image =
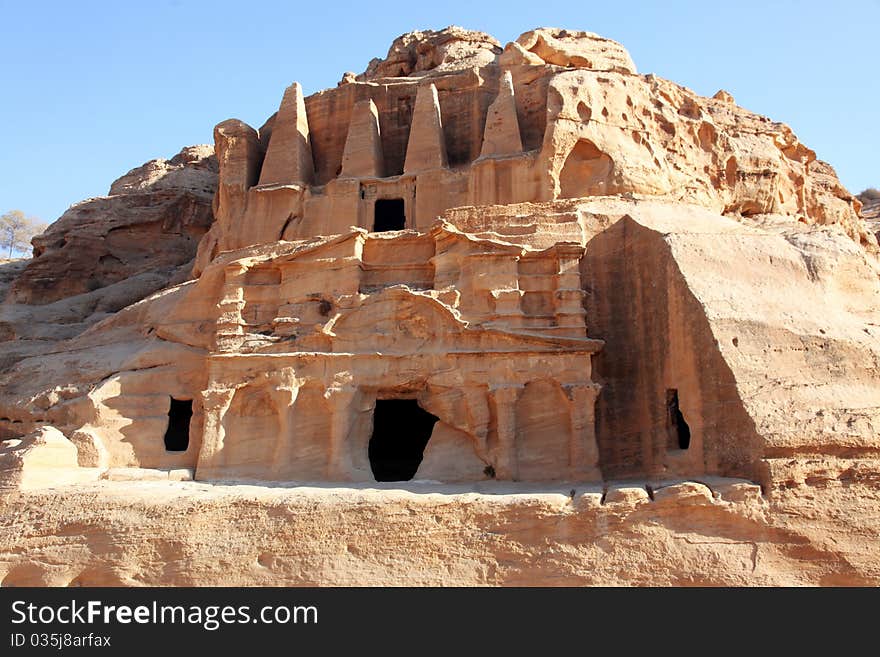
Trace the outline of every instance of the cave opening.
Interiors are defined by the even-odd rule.
[[[687,450],[690,444],[691,434],[689,426],[680,410],[678,389],[668,389],[666,394],[667,412],[667,425],[670,430],[670,446],[683,450]]]
[[[166,451],[173,452],[182,452],[187,450],[189,446],[189,439],[190,421],[193,415],[192,406],[192,400],[182,400],[171,397],[168,415],[168,425],[165,433],[164,440]]]
[[[401,198],[393,199],[380,199],[376,200],[374,210],[374,232],[404,230],[406,222],[404,200]]]
[[[420,407],[415,399],[377,399],[373,419],[373,430],[368,447],[368,455],[372,471],[376,481],[408,481],[413,479],[421,463],[424,451],[438,418]]]

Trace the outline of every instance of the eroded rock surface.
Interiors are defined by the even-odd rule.
[[[780,491],[767,500],[756,485],[737,480],[649,482],[641,481],[609,484],[608,489],[574,486],[512,491],[483,484],[477,491],[449,485],[416,484],[362,488],[275,487],[168,482],[108,482],[22,493],[6,500],[0,528],[0,575],[4,586],[283,585],[363,585],[408,586],[439,585],[582,586],[587,585],[764,586],[875,585],[880,581],[875,548],[879,530],[874,516],[863,517],[856,532],[848,515],[879,502],[876,486],[863,481],[832,479]]]
[[[874,232],[880,241],[880,198],[864,198],[862,201],[863,205],[861,213],[868,230]]]
[[[0,428],[6,519],[0,545],[3,584],[875,584],[880,438],[880,264],[871,215],[789,127],[743,109],[724,90],[707,99],[656,75],[641,75],[622,45],[587,32],[541,27],[504,46],[482,33],[454,27],[403,35],[360,76],[346,73],[337,86],[306,97],[296,82],[284,90],[278,112],[257,130],[233,118],[216,126],[214,149],[188,148],[171,161],[152,161],[115,182],[110,196],[75,206],[40,239],[34,261],[2,265]],[[219,567],[219,545],[233,546]]]
[[[217,166],[210,146],[187,147],[171,160],[153,160],[130,172],[113,183],[108,196],[86,200],[74,205],[42,234],[34,238],[34,257],[16,279],[7,295],[8,302],[32,305],[45,304],[92,291],[147,272],[155,272],[165,276],[167,285],[175,268],[188,262],[194,257],[198,243],[212,222],[211,201],[216,188]]]

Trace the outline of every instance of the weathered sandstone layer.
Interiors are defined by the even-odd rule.
[[[213,220],[211,204],[217,185],[217,164],[211,146],[186,147],[171,160],[155,159],[133,170],[113,183],[108,196],[78,202],[34,241],[34,258],[0,264],[0,362],[5,367],[27,355],[54,351],[54,343],[74,337],[102,319],[164,287],[189,278],[197,246]]]
[[[878,503],[880,467],[880,270],[877,237],[862,217],[863,207],[789,127],[742,109],[726,91],[709,98],[637,69],[622,45],[587,32],[542,27],[504,46],[484,33],[449,28],[403,35],[361,74],[346,73],[337,86],[306,97],[297,82],[284,90],[279,109],[259,130],[233,118],[216,125],[214,154],[195,146],[169,161],[152,161],[115,182],[109,197],[74,206],[37,241],[34,260],[4,269],[0,390],[0,575],[4,584],[869,584],[880,583]]]
[[[880,241],[880,198],[865,198],[862,202],[861,215],[868,229],[873,232]]]
[[[836,481],[778,492],[770,501],[763,499],[757,486],[733,480],[709,480],[707,484],[692,482],[654,482],[649,494],[644,481],[610,485],[604,495],[602,488],[550,487],[539,490],[423,484],[402,488],[277,487],[169,482],[103,482],[74,488],[24,493],[6,504],[0,539],[0,560],[6,564],[4,585],[97,586],[182,585],[381,585],[390,586],[453,585],[576,586],[591,585],[786,585],[862,585],[878,583],[876,520],[860,519],[858,532],[842,511],[879,503],[876,486],[858,481]]]
[[[209,146],[186,147],[171,160],[153,160],[131,171],[112,184],[108,196],[84,200],[74,205],[42,234],[34,238],[34,257],[12,284],[6,300],[29,305],[42,305],[93,291],[147,272],[165,276],[166,286],[174,269],[192,260],[198,243],[212,222],[211,203],[217,184],[217,163]]]

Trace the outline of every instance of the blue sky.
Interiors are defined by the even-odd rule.
[[[0,165],[0,212],[15,208],[53,222],[75,200],[106,194],[112,180],[151,158],[172,156],[184,145],[211,142],[213,125],[229,117],[239,118],[257,127],[276,109],[285,86],[298,79],[308,94],[336,84],[345,70],[361,72],[373,56],[384,56],[391,41],[403,32],[455,24],[488,32],[504,43],[537,26],[555,26],[593,31],[624,43],[642,73],[654,72],[709,96],[722,87],[732,93],[740,105],[791,125],[800,139],[833,165],[850,192],[880,185],[880,47],[880,0],[853,2],[587,2],[582,0],[511,2],[420,0],[405,2],[206,2],[191,0],[154,0],[148,3],[102,2],[53,2],[0,0],[0,119],[5,131]]]

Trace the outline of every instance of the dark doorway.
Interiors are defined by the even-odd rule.
[[[670,430],[670,447],[685,450],[689,448],[691,434],[690,429],[679,407],[678,389],[668,389],[666,397],[668,414],[667,423]]]
[[[404,230],[406,221],[404,199],[380,199],[375,202],[374,232]]]
[[[372,470],[376,481],[408,481],[414,477],[422,460],[424,451],[438,418],[421,408],[415,399],[381,399],[376,401],[373,423],[373,431],[368,448],[368,454]]]
[[[179,400],[172,397],[168,414],[168,426],[164,438],[166,451],[177,452],[187,451],[189,444],[189,435],[190,421],[193,413],[192,408],[192,400]]]

